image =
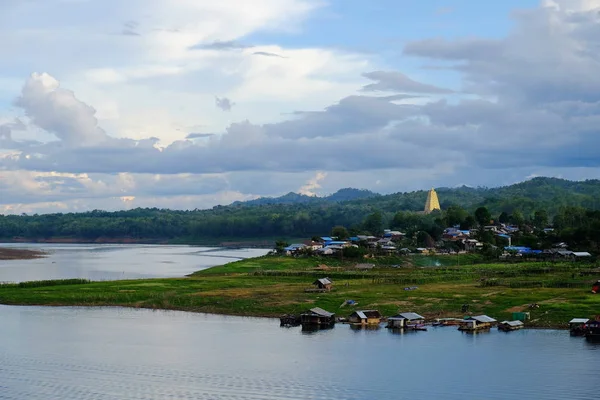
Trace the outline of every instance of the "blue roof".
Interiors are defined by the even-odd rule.
[[[330,237],[322,237],[320,238],[324,241],[331,241],[334,240]]]
[[[334,245],[342,245],[347,243],[344,241],[332,241],[327,244]]]
[[[361,240],[357,237],[350,237],[350,240],[353,241],[359,241]]]
[[[512,236],[505,234],[500,234],[496,236],[498,236],[504,238],[509,238]]]

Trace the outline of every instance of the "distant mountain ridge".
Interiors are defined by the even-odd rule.
[[[241,202],[243,201],[237,201],[231,204],[234,206],[239,205],[260,205],[283,204],[300,204],[326,202],[339,202],[356,200],[372,198],[381,196],[382,195],[365,189],[343,188],[330,195],[322,197],[316,196],[310,196],[293,192],[291,192],[279,197],[262,197],[257,199]]]
[[[463,186],[453,188],[445,187],[436,188],[442,209],[456,204],[468,210],[479,206],[487,206],[492,212],[519,209],[526,213],[532,212],[537,208],[546,208],[550,213],[555,212],[561,207],[568,206],[577,206],[594,209],[600,209],[600,180],[596,179],[580,181],[572,181],[559,178],[537,177],[529,180],[510,185],[492,188]],[[243,206],[288,205],[303,205],[341,203],[357,205],[368,205],[386,212],[405,211],[419,211],[424,207],[426,194],[429,189],[409,192],[402,192],[384,195],[363,189],[344,188],[330,195],[322,197],[304,195],[291,192],[280,197],[266,197],[242,202],[238,201],[230,205],[237,207]]]

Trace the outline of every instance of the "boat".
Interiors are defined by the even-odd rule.
[[[498,330],[504,331],[505,332],[518,330],[523,328],[524,325],[522,321],[516,320],[514,321],[502,321],[498,326]]]
[[[423,324],[406,324],[405,327],[406,330],[421,331],[427,331],[427,327]]]
[[[462,319],[454,318],[437,318],[432,324],[432,326],[452,326],[461,325],[459,324],[463,321]]]

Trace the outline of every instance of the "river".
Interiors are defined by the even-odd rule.
[[[508,333],[494,331],[476,335],[460,333],[455,327],[430,328],[427,332],[392,333],[384,328],[374,331],[358,330],[339,324],[332,330],[303,334],[300,328],[280,328],[277,319],[229,317],[178,312],[114,308],[49,308],[0,306],[0,400],[44,400],[207,399],[339,399],[362,400],[387,399],[597,399],[600,367],[600,346],[572,337],[565,331],[541,330],[525,330]]]
[[[232,249],[212,247],[178,246],[173,245],[107,244],[5,244],[0,245],[6,247],[40,250],[48,252],[48,256],[40,259],[0,261],[0,282],[17,282],[35,280],[81,278],[95,280],[135,279],[165,277],[180,277],[199,270],[241,259],[260,256],[268,253],[267,249]]]

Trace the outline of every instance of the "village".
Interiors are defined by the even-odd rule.
[[[301,325],[303,331],[314,331],[333,328],[336,323],[349,324],[352,329],[379,329],[382,323],[394,333],[403,333],[413,331],[428,331],[428,326],[435,327],[457,326],[459,331],[469,333],[489,332],[494,326],[500,331],[509,332],[519,330],[525,327],[524,322],[531,318],[530,312],[512,312],[512,319],[499,322],[494,318],[486,315],[466,315],[462,318],[436,318],[427,322],[425,317],[414,312],[408,311],[400,312],[393,316],[385,317],[376,309],[357,310],[358,303],[353,300],[345,300],[339,308],[348,307],[354,310],[346,317],[336,317],[336,314],[317,307],[312,308],[298,315],[287,314],[280,317],[280,327],[295,327]],[[573,318],[568,323],[570,335],[584,337],[590,341],[600,341],[600,314],[595,319],[581,318]],[[313,282],[314,289],[307,289],[306,291],[325,293],[333,290],[333,281],[329,278],[320,278]],[[592,293],[600,293],[600,279],[592,286]],[[469,304],[463,304],[461,312],[469,314]],[[529,309],[536,309],[540,306],[534,303],[529,305]],[[415,288],[404,288],[409,291]]]
[[[391,256],[437,256],[481,253],[486,248],[496,255],[498,260],[509,261],[527,260],[575,262],[581,260],[590,260],[593,256],[590,252],[569,250],[567,243],[561,242],[553,244],[551,248],[537,249],[526,246],[515,246],[512,242],[513,235],[518,234],[520,228],[512,224],[496,222],[487,225],[482,224],[476,229],[462,229],[458,226],[445,227],[440,241],[429,246],[412,248],[401,245],[407,243],[406,234],[397,230],[385,229],[382,235],[358,234],[354,236],[345,235],[313,237],[309,240],[280,247],[274,252],[292,257],[342,257],[362,259]],[[283,315],[280,319],[280,325],[285,327],[302,326],[302,330],[315,330],[332,328],[337,323],[349,324],[353,329],[379,329],[382,324],[393,331],[403,332],[412,331],[427,331],[428,327],[457,326],[459,331],[470,333],[487,332],[494,327],[501,331],[509,332],[519,330],[525,327],[525,322],[531,318],[530,313],[525,311],[512,312],[512,320],[499,321],[487,315],[470,315],[468,303],[462,306],[463,318],[437,318],[427,321],[425,317],[411,311],[401,311],[394,315],[385,317],[376,309],[357,309],[358,303],[353,300],[346,300],[339,308],[348,307],[352,309],[347,317],[336,317],[335,313],[316,307],[310,309],[298,315]],[[573,318],[568,323],[570,334],[574,336],[584,336],[590,340],[600,340],[600,314],[592,320],[587,318]],[[313,287],[304,290],[310,293],[326,293],[332,291],[334,283],[330,276],[313,281]],[[423,214],[428,214],[440,210],[439,201],[435,190],[431,189],[427,198]],[[502,248],[479,240],[483,232],[497,238],[496,242],[506,242]],[[351,268],[358,271],[374,269],[377,265],[360,260]],[[600,279],[592,287],[592,294],[600,293]],[[330,268],[321,263],[316,269],[324,272]],[[409,291],[419,289],[415,285],[403,288]],[[544,233],[552,233],[552,227],[545,227]],[[537,309],[539,304],[529,304],[529,309]],[[401,267],[396,264],[388,267]],[[343,229],[336,230],[343,233]]]

